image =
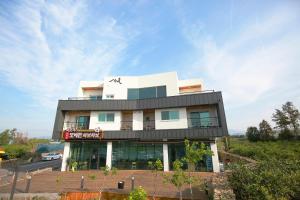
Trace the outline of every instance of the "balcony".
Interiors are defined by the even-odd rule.
[[[65,122],[64,125],[64,129],[68,129],[68,128],[81,130],[85,130],[89,129],[89,123],[87,122]]]
[[[155,120],[150,120],[148,121],[143,121],[143,130],[155,130]]]
[[[206,128],[219,127],[218,118],[216,117],[206,117],[204,118],[188,118],[188,128]]]
[[[133,130],[132,127],[133,127],[132,124],[134,122],[130,121],[121,121],[121,128],[119,129],[124,130]]]

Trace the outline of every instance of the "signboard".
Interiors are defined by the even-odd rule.
[[[66,140],[99,140],[103,139],[104,135],[103,131],[99,129],[80,130],[74,129],[68,129],[64,131],[63,132],[63,139]]]

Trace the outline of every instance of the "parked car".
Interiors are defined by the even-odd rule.
[[[61,159],[62,158],[62,154],[58,153],[47,153],[49,154],[42,155],[42,160],[46,160],[44,161],[50,160],[54,160]]]
[[[8,153],[7,155],[4,151],[0,151],[0,160],[9,160],[9,158]]]

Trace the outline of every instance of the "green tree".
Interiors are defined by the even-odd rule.
[[[154,173],[153,180],[153,186],[154,190],[153,199],[155,199],[156,193],[157,187],[156,189],[157,184],[156,183],[159,172],[163,170],[163,164],[161,160],[159,159],[158,159],[154,162],[150,161],[148,162],[148,166],[151,170],[152,173]]]
[[[295,136],[299,135],[298,134],[300,123],[299,124],[300,118],[300,114],[298,109],[294,106],[292,102],[285,102],[287,103],[282,106],[282,109],[286,116],[287,116],[290,128],[293,129],[294,135]]]
[[[4,130],[4,131],[0,133],[0,145],[5,145],[9,144],[10,140],[11,140],[11,136],[10,131],[11,130],[8,129]]]
[[[129,200],[147,200],[147,194],[145,190],[140,186],[139,187],[134,189],[134,190],[130,192],[128,199]]]
[[[249,127],[248,126],[246,133],[246,135],[249,141],[254,142],[258,141],[260,139],[260,135],[258,130],[257,127],[251,127],[253,126]]]
[[[100,189],[101,194],[102,192],[104,188],[104,185],[106,181],[107,176],[109,175],[113,176],[117,174],[117,168],[113,167],[110,169],[109,166],[105,165],[107,166],[103,167],[100,168],[104,176],[104,178],[102,184],[103,184]],[[101,198],[102,194],[100,197],[100,200]]]
[[[193,177],[191,176],[191,172],[194,171],[195,171],[195,167],[198,162],[201,161],[202,161],[205,156],[212,156],[213,154],[213,152],[209,149],[207,147],[204,143],[192,142],[186,139],[185,142],[185,155],[182,159],[182,161],[186,162],[188,165],[188,177],[186,180],[186,181],[189,185],[191,197],[192,200],[193,198],[193,193],[192,186],[197,180]]]
[[[261,140],[265,141],[270,140],[274,138],[274,133],[270,125],[266,120],[262,120],[259,125],[259,130],[260,140]]]
[[[173,163],[173,170],[174,170],[172,174],[170,174],[164,175],[164,181],[172,184],[176,187],[179,192],[180,196],[180,200],[182,200],[182,188],[185,183],[186,183],[186,179],[188,178],[185,174],[182,168],[183,164],[181,161],[177,160],[176,159]]]
[[[300,114],[298,109],[294,106],[292,102],[286,102],[282,107],[280,111],[280,109],[276,109],[274,114],[272,115],[272,119],[276,124],[276,128],[280,130],[280,138],[284,139],[288,139],[292,137],[297,137],[299,133],[300,119]]]

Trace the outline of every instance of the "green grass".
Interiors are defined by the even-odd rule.
[[[280,141],[256,142],[250,142],[246,139],[234,138],[230,138],[230,148],[229,152],[257,160],[267,160],[271,159],[282,160],[300,160],[300,141]]]

